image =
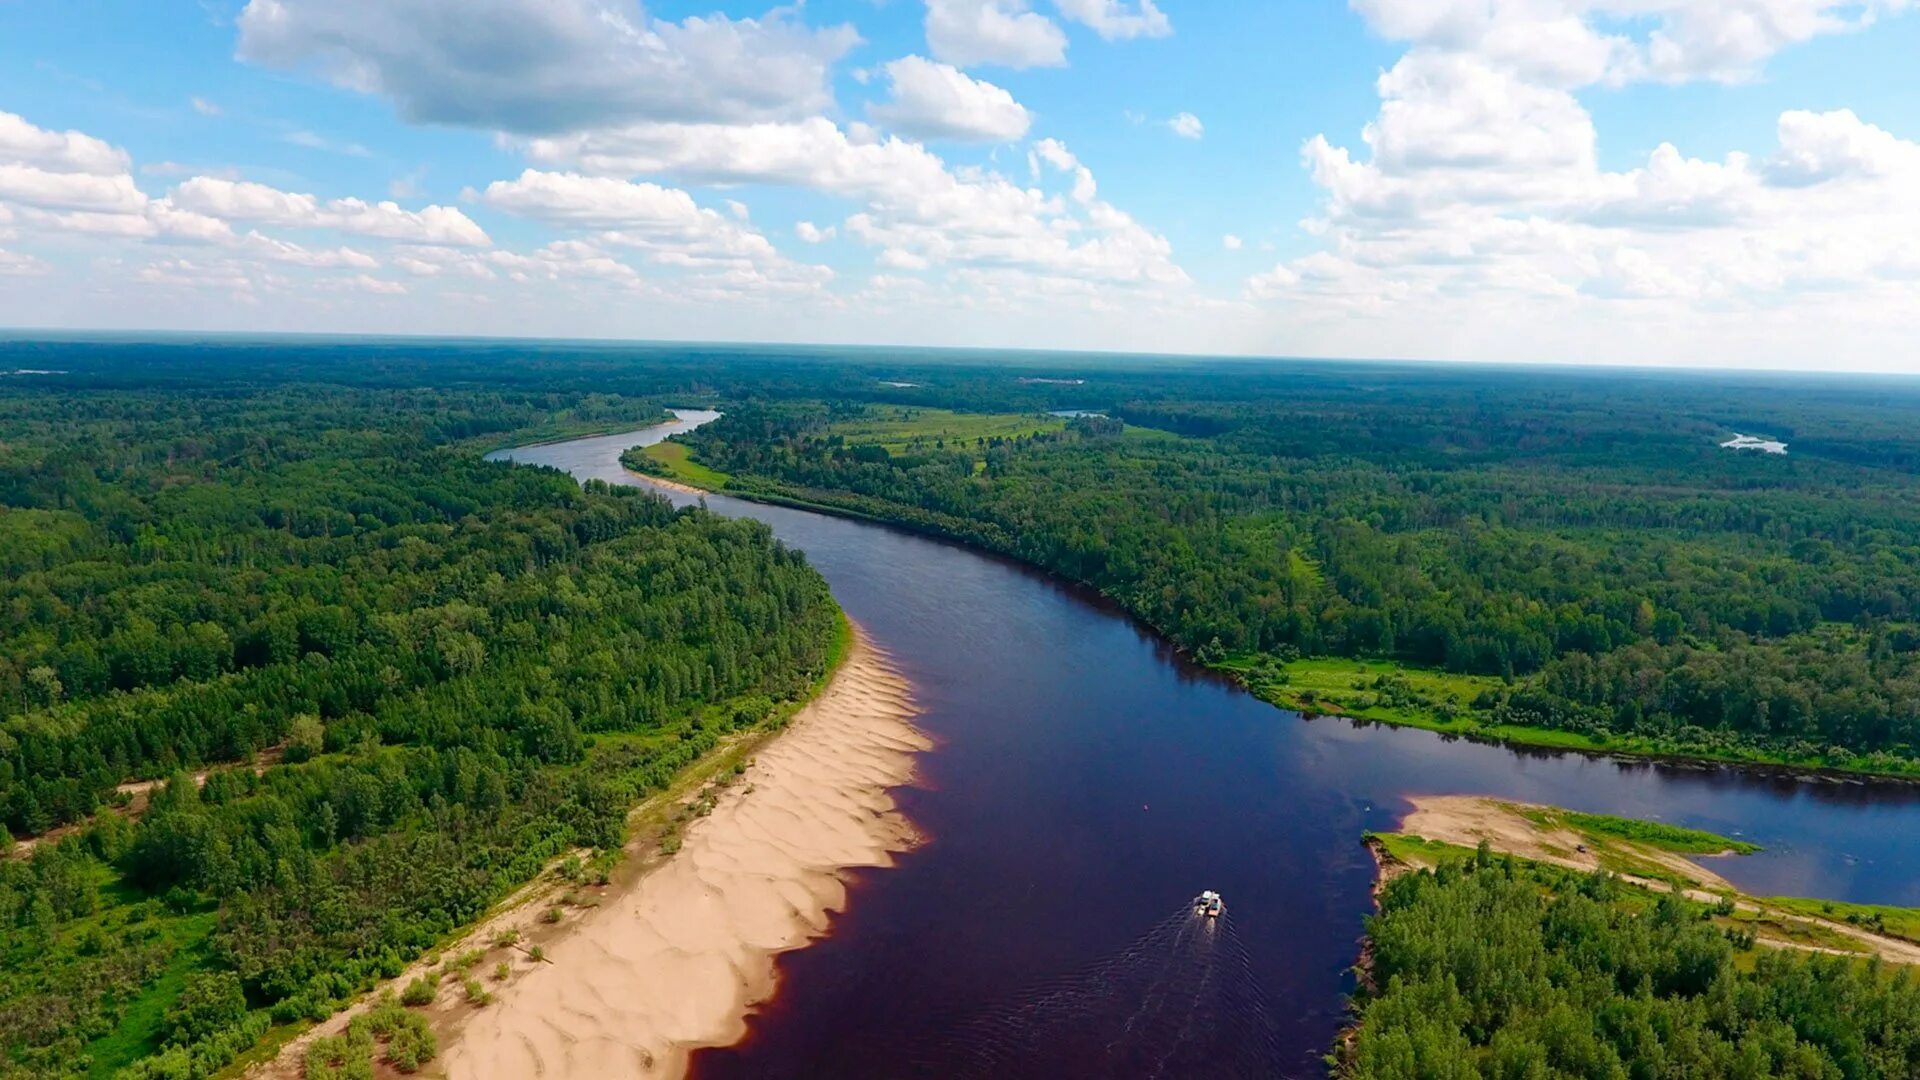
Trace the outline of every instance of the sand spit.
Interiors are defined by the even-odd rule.
[[[916,839],[888,792],[911,777],[914,754],[930,746],[910,724],[913,708],[907,685],[884,656],[857,632],[852,652],[821,696],[795,716],[790,728],[765,749],[709,815],[689,826],[679,853],[581,918],[575,927],[546,947],[550,963],[534,965],[500,988],[496,1003],[464,1014],[443,1041],[442,1068],[454,1080],[496,1080],[681,1076],[694,1049],[731,1044],[744,1034],[748,1012],[775,992],[775,956],[825,934],[832,914],[847,904],[844,870],[887,866]]]
[[[647,473],[642,473],[629,469],[628,472],[648,485],[691,495],[705,496],[715,494],[716,492],[679,481]]]
[[[1603,868],[1602,850],[1625,855],[1649,869],[1648,873],[1615,872],[1623,882],[1662,893],[1679,886],[1683,896],[1705,905],[1731,900],[1737,925],[1754,933],[1757,944],[1769,947],[1851,956],[1873,954],[1890,963],[1920,967],[1920,942],[1877,932],[1834,918],[1820,918],[1781,908],[1780,902],[1742,894],[1725,878],[1686,856],[1618,838],[1585,836],[1568,828],[1537,824],[1524,815],[1528,811],[1552,811],[1556,808],[1476,796],[1407,796],[1414,809],[1401,823],[1399,833],[1471,848],[1486,840],[1494,851],[1586,872]],[[1377,841],[1369,844],[1381,869],[1374,896],[1386,881],[1410,868],[1396,862]]]
[[[1485,838],[1496,851],[1583,871],[1598,870],[1602,865],[1598,849],[1590,849],[1584,837],[1568,829],[1543,828],[1521,815],[1523,810],[1550,810],[1554,808],[1474,796],[1409,796],[1414,809],[1401,824],[1400,832],[1472,848]],[[1630,845],[1635,858],[1658,865],[1673,875],[1708,890],[1729,891],[1733,887],[1722,876],[1684,856],[1642,845]]]

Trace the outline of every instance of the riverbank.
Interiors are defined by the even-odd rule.
[[[1920,761],[1892,762],[1828,755],[1797,756],[1744,748],[1708,749],[1631,736],[1595,736],[1552,728],[1486,722],[1469,713],[1428,711],[1420,708],[1359,704],[1340,695],[1304,691],[1284,684],[1264,683],[1249,677],[1245,660],[1212,666],[1236,679],[1262,701],[1309,717],[1332,716],[1428,731],[1496,745],[1703,767],[1727,766],[1810,781],[1920,783]],[[1451,682],[1468,682],[1485,678],[1411,668],[1391,662],[1318,658],[1298,663],[1337,668],[1350,665],[1377,675],[1380,668],[1415,681],[1427,678]]]
[[[1483,841],[1492,853],[1579,873],[1606,872],[1652,900],[1655,894],[1676,892],[1690,902],[1705,906],[1714,920],[1730,931],[1750,935],[1758,946],[1877,958],[1890,963],[1920,966],[1920,913],[1906,909],[1840,905],[1802,898],[1755,897],[1738,891],[1726,878],[1698,861],[1700,857],[1736,857],[1758,849],[1740,840],[1653,822],[1575,813],[1554,807],[1475,796],[1410,796],[1412,808],[1395,833],[1371,834],[1366,840],[1380,868],[1380,885],[1401,873],[1434,868],[1449,860],[1470,859]]]
[[[1311,657],[1283,665],[1290,678],[1284,682],[1262,680],[1255,674],[1265,656],[1251,653],[1201,665],[1235,680],[1262,702],[1309,717],[1334,716],[1430,731],[1494,745],[1705,767],[1728,766],[1809,781],[1844,782],[1883,781],[1920,784],[1920,761],[1844,755],[1790,755],[1754,748],[1693,746],[1634,736],[1595,736],[1560,729],[1490,722],[1470,706],[1480,692],[1506,688],[1500,678],[1413,667],[1395,661],[1340,657]],[[693,460],[680,443],[662,442],[628,451],[621,463],[644,481],[687,494],[722,494],[737,499],[874,523],[961,544],[1021,562],[1063,580],[1099,591],[1095,585],[1057,573],[1021,555],[1008,544],[992,542],[934,519],[914,519],[887,514],[885,504],[862,498],[857,506],[837,501],[834,491],[798,490],[761,479],[726,476]],[[1411,700],[1397,700],[1378,683],[1405,683]],[[642,459],[668,475],[637,469],[629,462]],[[1141,622],[1165,639],[1160,629]]]
[[[1914,1027],[1885,1018],[1911,1015],[1920,1000],[1908,971],[1890,976],[1884,965],[1920,965],[1920,947],[1879,927],[1789,914],[1768,900],[1742,895],[1684,856],[1738,842],[1660,823],[1578,814],[1552,807],[1473,797],[1417,797],[1401,832],[1367,837],[1381,874],[1350,1001],[1352,1023],[1334,1039],[1327,1063],[1341,1080],[1372,1080],[1415,1075],[1664,1075],[1714,1077],[1777,1075],[1788,1061],[1803,1075],[1910,1075],[1920,1042]],[[1608,870],[1621,859],[1650,866],[1655,878]]]
[[[485,1008],[458,1007],[439,1017],[446,1075],[464,1080],[522,1077],[680,1076],[693,1050],[736,1042],[753,1007],[774,994],[776,956],[825,934],[832,915],[847,905],[847,870],[888,866],[917,839],[887,791],[911,778],[914,755],[930,746],[911,724],[913,708],[907,685],[884,655],[857,633],[847,659],[822,694],[802,710],[685,831],[677,852],[649,873],[607,895],[543,947],[542,961],[517,967]]]

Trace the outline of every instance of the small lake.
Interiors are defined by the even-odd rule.
[[[696,1056],[697,1077],[1324,1076],[1319,1059],[1338,1029],[1375,872],[1360,835],[1394,826],[1408,793],[1480,793],[1679,823],[1744,837],[1767,848],[1759,856],[1715,861],[1714,868],[1750,892],[1920,905],[1920,786],[1810,782],[1720,768],[1694,768],[1515,750],[1333,718],[1301,720],[1190,664],[1100,597],[1006,561],[884,526],[715,496],[704,500],[714,512],[762,520],[821,569],[841,604],[903,668],[925,712],[918,722],[937,743],[900,802],[929,840],[892,870],[858,875],[851,904],[825,940],[782,958],[782,988],[739,1046]],[[492,454],[616,483],[646,484],[617,464],[620,452],[713,418],[688,409],[670,426]],[[1220,928],[1198,931],[1184,904],[1203,888],[1222,891],[1229,908]],[[662,492],[681,505],[699,497]]]

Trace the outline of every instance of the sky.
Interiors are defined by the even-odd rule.
[[[612,0],[0,0],[0,327],[333,332],[936,345],[1258,355],[1920,372],[1920,0],[817,0],[788,4]]]

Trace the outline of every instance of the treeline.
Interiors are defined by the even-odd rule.
[[[0,617],[0,812],[19,837],[72,826],[0,867],[0,1076],[64,1077],[133,1066],[132,1076],[204,1077],[277,1023],[321,1016],[471,920],[550,859],[573,848],[617,849],[629,807],[733,730],[804,694],[832,652],[840,619],[821,578],[758,523],[726,520],[626,489],[478,459],[477,436],[552,426],[538,409],[490,414],[499,396],[332,387],[223,392],[14,393],[0,397],[0,530],[17,539]],[[122,783],[169,776],[134,821]],[[616,407],[645,417],[656,407],[639,401]]]
[[[900,453],[846,442],[834,429],[847,407],[801,402],[746,404],[683,438],[703,463],[733,475],[730,491],[776,493],[908,523],[1024,559],[1099,588],[1194,652],[1279,652],[1385,658],[1508,679],[1514,690],[1480,703],[1487,719],[1661,739],[1679,750],[1733,743],[1775,754],[1913,757],[1920,744],[1920,686],[1913,678],[1920,637],[1920,480],[1891,468],[1720,450],[1708,425],[1640,398],[1613,401],[1596,385],[1587,396],[1501,399],[1497,383],[1463,394],[1268,399],[1117,404],[1115,414],[1188,434],[1145,438],[1078,421],[1060,436]]]
[[[1332,1058],[1336,1075],[1354,1080],[1497,1077],[1685,1077],[1696,1080],[1790,1077],[1872,1080],[1920,1075],[1920,987],[1904,968],[1891,973],[1878,962],[1759,948],[1737,931],[1713,924],[1710,910],[1666,894],[1655,898],[1600,874],[1585,876],[1489,856],[1483,848],[1478,857],[1388,881],[1368,928],[1367,986],[1356,996],[1357,1023]]]

